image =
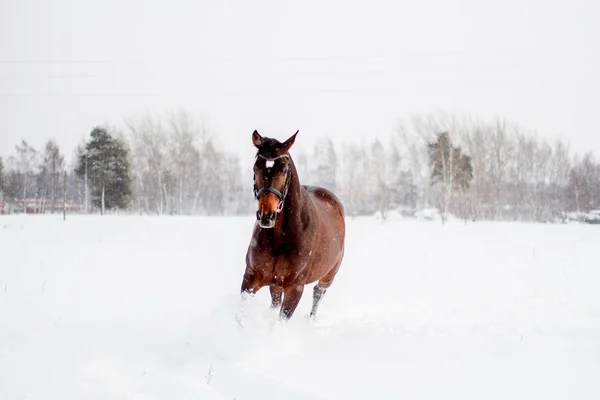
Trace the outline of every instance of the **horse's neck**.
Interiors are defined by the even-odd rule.
[[[296,169],[292,161],[292,168],[290,178],[290,184],[281,215],[277,220],[276,232],[280,232],[280,235],[275,235],[275,239],[283,240],[287,237],[291,238],[292,234],[302,232],[303,228],[303,221],[308,210],[309,205],[306,190],[301,186]]]

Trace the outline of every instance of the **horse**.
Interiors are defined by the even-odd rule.
[[[290,320],[303,294],[305,285],[317,282],[313,289],[313,302],[310,316],[314,321],[321,300],[337,274],[344,256],[345,228],[345,214],[343,205],[333,192],[322,187],[301,185],[296,167],[289,152],[299,131],[282,143],[275,139],[261,136],[256,129],[252,135],[252,141],[257,150],[253,167],[254,175],[254,196],[257,203],[256,219],[246,255],[246,266],[241,287],[241,296],[254,296],[262,287],[269,286],[271,298],[271,309],[279,310],[279,320]]]

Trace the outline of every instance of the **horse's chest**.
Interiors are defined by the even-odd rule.
[[[252,267],[256,270],[260,270],[265,279],[271,281],[270,283],[280,286],[285,286],[286,282],[292,281],[302,277],[303,266],[306,265],[306,260],[302,257],[302,253],[295,248],[288,245],[283,244],[280,246],[276,246],[268,252],[262,251],[256,252],[251,258]]]

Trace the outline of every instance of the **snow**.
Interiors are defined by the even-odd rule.
[[[348,219],[346,255],[337,279],[323,298],[316,322],[308,321],[313,287],[308,285],[296,313],[288,323],[281,323],[268,307],[270,299],[266,288],[244,303],[238,294],[254,218],[104,217],[68,216],[64,223],[59,216],[1,216],[0,225],[0,399],[366,399],[443,399],[600,399],[600,228],[581,224],[558,225],[514,223],[431,223],[408,219],[382,222],[374,218]]]
[[[374,212],[373,217],[377,220],[384,220],[389,222],[392,221],[400,221],[404,219],[402,215],[399,211],[394,210],[390,210],[385,212],[385,216],[384,217],[380,211]]]
[[[420,220],[425,221],[442,221],[442,216],[440,212],[437,208],[429,208],[416,211],[413,216]],[[447,213],[446,220],[452,219],[456,219],[456,217],[449,213]]]

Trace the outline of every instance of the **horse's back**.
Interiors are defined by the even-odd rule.
[[[341,218],[344,219],[344,209],[343,205],[337,196],[331,191],[323,187],[307,185],[303,185],[303,187],[318,207],[323,203],[327,204],[336,210]]]
[[[345,232],[345,216],[343,204],[333,192],[325,188],[317,186],[302,186],[304,187],[313,203],[315,212],[318,216],[318,225],[320,230],[328,236],[338,237],[340,239],[338,243],[343,247]]]

